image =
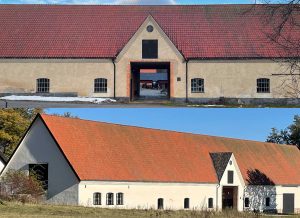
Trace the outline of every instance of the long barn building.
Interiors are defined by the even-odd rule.
[[[22,170],[30,173],[38,174],[44,185],[48,203],[79,205],[104,208],[176,209],[221,210],[227,208],[232,208],[241,211],[257,211],[287,213],[300,213],[300,151],[294,146],[194,134],[128,126],[47,115],[43,114],[37,116],[1,173],[2,177],[9,169]]]
[[[110,97],[127,101],[141,99],[141,71],[146,69],[163,70],[167,79],[162,83],[165,87],[161,92],[164,98],[176,101],[203,102],[277,103],[300,103],[295,98],[293,86],[288,82],[292,81],[287,70],[288,65],[281,63],[289,58],[300,58],[297,52],[288,52],[270,39],[269,34],[273,32],[274,21],[267,22],[270,7],[263,5],[233,5],[153,6],[108,6],[94,5],[90,6],[52,5],[0,5],[0,95],[20,94],[33,95]],[[300,31],[296,24],[292,29],[289,21],[283,33],[290,40],[299,41]],[[299,14],[293,14],[295,22],[299,18]]]

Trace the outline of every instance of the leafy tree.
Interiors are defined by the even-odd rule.
[[[25,109],[20,108],[16,109],[0,109],[0,150],[4,153],[6,157],[10,157],[10,156],[16,147],[19,142],[19,141],[32,121],[38,112],[43,112],[43,110],[41,109]]]
[[[280,144],[284,144],[295,145],[300,149],[300,117],[299,115],[295,115],[294,118],[293,123],[290,125],[285,129],[279,131],[275,128],[272,128],[272,130],[266,141],[269,142]]]

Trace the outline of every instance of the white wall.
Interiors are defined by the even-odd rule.
[[[184,198],[190,198],[190,208],[199,209],[206,209],[208,206],[208,198],[214,198],[214,208],[216,208],[216,188],[217,184],[176,183],[132,182],[125,182],[85,181],[81,181],[79,185],[79,204],[86,206],[93,206],[93,192],[100,192],[102,196],[102,205],[96,207],[103,207],[124,208],[128,209],[133,208],[141,208],[139,209],[150,208],[157,209],[157,202],[158,198],[164,198],[164,209],[184,209]],[[120,192],[124,193],[124,205],[122,206],[115,205],[116,201],[116,195],[114,195],[115,204],[110,206],[106,205],[106,193],[109,192],[116,193]]]
[[[237,200],[237,207],[238,211],[243,211],[243,199],[244,185],[245,187],[244,181],[238,166],[235,158],[233,154],[230,159],[222,177],[220,181],[220,187],[218,190],[218,196],[219,205],[222,205],[222,188],[225,186],[236,186],[238,187]],[[229,185],[227,179],[228,171],[232,171],[234,172],[233,183]]]
[[[0,158],[0,173],[2,171],[5,165]]]
[[[71,169],[44,125],[39,117],[29,131],[2,173],[1,176],[5,174],[9,169],[20,170],[24,170],[28,172],[28,164],[41,163],[48,163],[48,189],[47,198],[48,202],[52,203],[67,204],[78,204],[78,180]]]

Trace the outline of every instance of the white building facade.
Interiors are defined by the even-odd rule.
[[[40,166],[45,166],[47,177],[47,187],[46,194],[47,202],[55,204],[60,204],[79,205],[92,207],[109,208],[140,209],[165,209],[180,210],[184,209],[207,210],[221,210],[227,208],[231,208],[241,211],[257,211],[264,212],[269,211],[283,213],[300,213],[300,184],[286,184],[284,185],[267,183],[267,179],[265,185],[254,185],[255,181],[243,177],[237,161],[233,152],[211,152],[211,162],[213,166],[217,180],[214,182],[207,182],[203,181],[195,182],[166,181],[162,182],[158,181],[100,180],[80,178],[78,169],[72,166],[68,155],[64,153],[64,148],[57,142],[60,140],[55,131],[51,131],[43,117],[38,115],[24,137],[5,167],[1,172],[1,176],[11,169],[25,171],[29,173],[33,165]],[[252,175],[257,175],[258,171],[254,171]],[[69,118],[58,118],[61,119],[71,119]],[[120,170],[115,172],[123,173]]]
[[[167,71],[168,77],[166,81],[166,94],[164,99],[168,100],[207,103],[240,103],[257,104],[264,103],[299,104],[298,99],[293,96],[288,71],[289,66],[280,61],[283,55],[275,50],[278,45],[273,45],[257,32],[264,28],[262,18],[255,14],[241,16],[241,11],[249,10],[249,6],[180,6],[148,7],[137,6],[131,10],[123,6],[95,6],[91,7],[77,6],[22,6],[19,10],[13,6],[0,6],[0,23],[9,23],[3,29],[8,32],[0,39],[2,51],[0,51],[0,95],[29,95],[107,97],[127,101],[141,100],[140,73],[142,69],[163,69]],[[25,38],[27,29],[23,30],[22,22],[25,26],[29,25],[40,37]],[[59,20],[65,16],[69,16],[68,21],[73,28],[66,31],[61,27],[65,25],[65,20]],[[20,13],[23,9],[36,18],[34,22],[26,19],[27,13]],[[81,16],[90,19],[98,19],[88,23],[82,23],[84,19],[76,20]],[[51,28],[61,33],[54,36]],[[245,28],[231,30],[232,26]],[[257,6],[257,10],[266,10],[262,7]],[[87,32],[80,26],[89,27]],[[19,33],[14,34],[17,25]],[[252,38],[255,31],[257,31],[256,38]],[[229,15],[232,19],[223,19]],[[43,17],[39,14],[44,10]],[[79,12],[76,7],[82,7]],[[222,31],[223,26],[228,29]],[[222,22],[221,26],[215,23]],[[283,82],[289,84],[282,86]]]

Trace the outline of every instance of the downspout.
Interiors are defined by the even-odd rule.
[[[217,183],[216,192],[216,211],[218,211],[218,190],[220,186],[220,182],[218,185]]]
[[[186,103],[188,103],[188,64],[189,60],[187,58],[186,60]]]
[[[114,88],[113,91],[114,89],[113,94],[114,92],[113,96],[115,100],[116,96],[116,69],[115,58],[113,58],[112,61],[114,68]]]

